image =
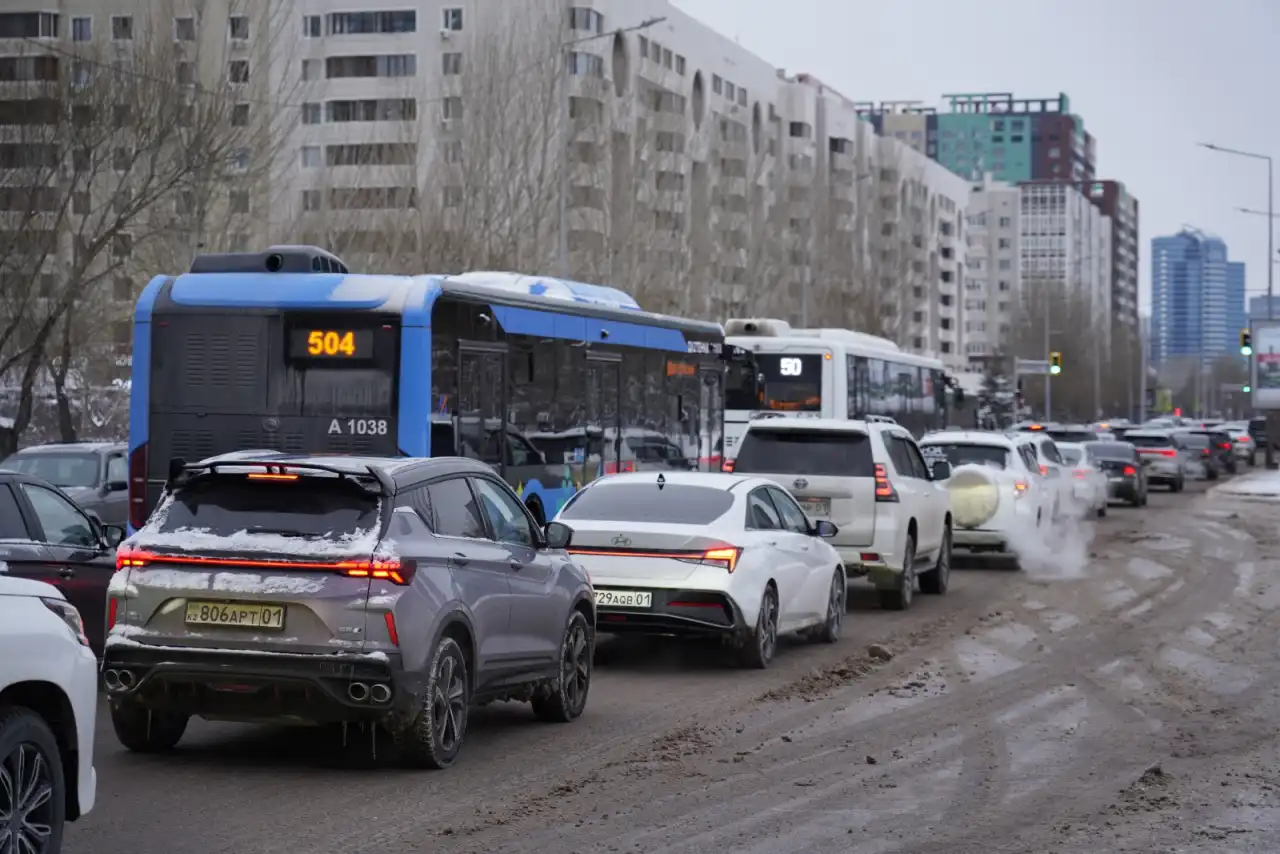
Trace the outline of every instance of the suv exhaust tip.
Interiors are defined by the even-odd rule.
[[[392,693],[390,687],[384,684],[374,684],[370,689],[369,695],[373,702],[381,704],[387,702],[390,698]]]
[[[348,697],[354,702],[361,703],[366,701],[369,696],[369,687],[363,683],[357,682],[349,683],[348,692]]]
[[[117,677],[120,689],[125,690],[132,688],[135,684],[135,676],[130,670],[120,670]]]
[[[113,670],[106,670],[103,675],[103,680],[106,687],[110,690],[118,690],[122,687],[118,671]]]

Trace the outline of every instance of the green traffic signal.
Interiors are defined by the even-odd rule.
[[[1247,384],[1243,384],[1241,391],[1245,393],[1250,393],[1252,390],[1251,385]]]
[[[1253,352],[1252,343],[1252,336],[1250,331],[1246,329],[1240,331],[1240,351],[1243,356],[1251,356]]]
[[[1055,376],[1061,374],[1062,368],[1062,358],[1061,353],[1057,351],[1054,351],[1049,354],[1049,373]]]

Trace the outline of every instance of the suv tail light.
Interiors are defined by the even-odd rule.
[[[1078,479],[1083,479],[1087,477],[1088,473],[1087,469],[1078,468],[1073,470],[1073,476]]]
[[[1022,480],[1018,480],[1014,482],[1015,498],[1021,498],[1025,496],[1029,493],[1029,482]]]
[[[723,460],[721,467],[722,471],[728,473],[732,473],[734,470],[735,461],[731,459]]]
[[[1041,476],[1047,476],[1048,472],[1048,467],[1044,464],[1039,465],[1039,469]]]
[[[116,552],[116,569],[145,567],[154,563],[173,565],[251,569],[274,569],[280,571],[313,571],[339,573],[348,577],[387,580],[401,586],[410,584],[416,570],[416,563],[393,557],[380,556],[366,560],[348,560],[332,562],[242,559],[209,557],[185,554],[162,554],[123,545]]]
[[[128,513],[130,526],[136,531],[145,525],[147,518],[147,444],[144,443],[133,450],[129,455],[128,468]]]
[[[874,470],[875,486],[875,500],[878,502],[899,502],[899,497],[897,492],[887,475],[887,468],[882,464],[875,464]]]
[[[1129,477],[1136,476],[1137,470],[1135,466],[1130,465],[1126,465],[1122,471],[1123,476]]]
[[[1219,447],[1224,450],[1229,450],[1232,448],[1232,444],[1229,441],[1224,443],[1220,443]]]

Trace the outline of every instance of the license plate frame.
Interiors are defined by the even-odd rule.
[[[271,631],[282,631],[285,627],[286,606],[274,603],[223,602],[200,600],[188,600],[184,610],[184,625],[191,626],[225,628],[238,628]],[[215,613],[220,619],[213,619]]]
[[[652,591],[626,590],[604,590],[596,589],[595,594],[597,607],[639,610],[651,609],[653,605],[653,595]]]
[[[831,511],[831,500],[828,498],[803,498],[798,500],[798,502],[803,510],[810,516],[815,517],[829,518]]]

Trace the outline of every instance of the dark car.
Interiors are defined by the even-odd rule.
[[[1146,505],[1148,498],[1148,485],[1144,465],[1134,445],[1123,441],[1099,441],[1085,443],[1085,447],[1099,468],[1106,474],[1108,482],[1108,495],[1110,499],[1125,501],[1136,507]]]
[[[76,505],[64,492],[48,482],[23,473],[0,470],[0,561],[7,563],[9,575],[45,582],[57,587],[80,613],[93,651],[101,658],[106,628],[104,619],[108,588],[115,571],[115,547],[126,535],[123,527],[102,524]]]
[[[1249,419],[1248,426],[1248,432],[1254,441],[1256,452],[1265,453],[1268,438],[1267,433],[1267,420],[1265,416],[1256,416]]]
[[[0,462],[0,468],[22,472],[56,485],[83,509],[94,512],[102,523],[123,526],[127,524],[127,446],[122,443],[90,443],[86,442],[35,446],[21,450]]]
[[[1191,455],[1191,459],[1200,463],[1203,468],[1205,478],[1211,481],[1218,480],[1224,471],[1224,467],[1221,459],[1213,447],[1210,434],[1203,431],[1197,431],[1186,429],[1175,430],[1175,434],[1187,447]]]
[[[566,555],[570,530],[557,522],[543,528],[491,466],[465,458],[312,457],[258,451],[227,454],[193,465],[174,460],[164,492],[149,521],[117,550],[118,580],[112,589],[102,676],[117,737],[128,749],[150,753],[175,747],[192,716],[231,721],[317,724],[364,723],[388,732],[410,765],[440,769],[454,763],[464,742],[470,705],[495,699],[529,703],[538,719],[566,722],[579,718],[587,702],[595,634],[595,599],[586,571]]]
[[[1237,461],[1230,434],[1224,430],[1217,428],[1208,428],[1199,430],[1192,430],[1193,433],[1204,435],[1208,440],[1211,456],[1215,459],[1218,470],[1234,475],[1237,471]]]

